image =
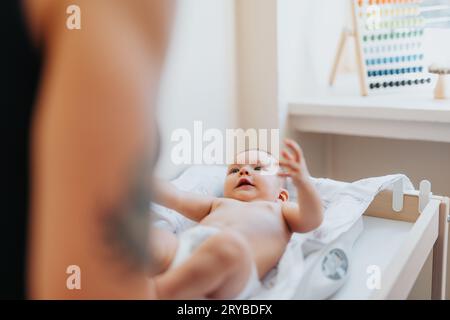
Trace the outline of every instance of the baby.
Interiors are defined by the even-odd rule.
[[[318,227],[323,220],[322,205],[318,194],[311,182],[306,163],[300,148],[293,140],[286,139],[285,143],[288,148],[282,151],[283,159],[279,162],[269,153],[258,150],[248,150],[237,155],[235,164],[229,165],[224,185],[223,198],[201,195],[180,191],[170,183],[158,181],[155,189],[156,193],[155,202],[170,208],[200,223],[180,234],[178,239],[173,235],[160,230],[154,232],[153,251],[161,263],[160,274],[154,278],[156,294],[160,299],[191,299],[195,298],[236,299],[246,299],[260,286],[260,281],[279,261],[293,232],[308,232]],[[290,177],[297,190],[298,196],[298,203],[289,202],[289,195],[283,184],[285,177]]]

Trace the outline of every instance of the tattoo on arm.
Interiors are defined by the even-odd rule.
[[[130,271],[144,271],[150,267],[151,259],[149,244],[150,214],[151,188],[150,184],[154,163],[148,156],[140,158],[130,177],[129,186],[120,201],[116,202],[116,206],[108,209],[101,222],[104,228],[104,234],[107,248],[111,248],[115,258],[120,259],[122,263],[126,265]]]

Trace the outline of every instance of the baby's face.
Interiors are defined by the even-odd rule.
[[[244,201],[264,200],[269,201],[275,201],[279,198],[280,194],[284,189],[282,189],[281,179],[277,175],[279,168],[278,163],[274,157],[263,151],[255,150],[250,150],[238,154],[236,158],[236,163],[228,166],[227,174],[224,186],[224,197]]]

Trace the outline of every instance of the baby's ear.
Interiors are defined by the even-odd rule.
[[[283,188],[280,191],[278,198],[279,199],[283,202],[287,202],[289,199],[289,194],[287,190]]]

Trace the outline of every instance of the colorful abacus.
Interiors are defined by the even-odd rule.
[[[404,88],[415,88],[429,84],[431,80],[427,73],[427,69],[424,63],[424,54],[423,41],[425,21],[422,15],[420,7],[422,0],[352,0],[354,15],[354,30],[357,44],[359,64],[361,73],[362,94],[365,95],[374,92]]]

